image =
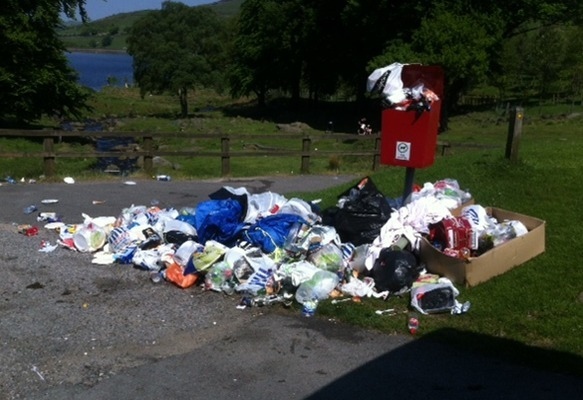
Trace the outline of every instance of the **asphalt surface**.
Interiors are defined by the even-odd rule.
[[[152,203],[179,208],[193,206],[223,186],[246,187],[252,193],[270,191],[282,194],[318,190],[355,181],[358,177],[306,176],[302,177],[180,182],[139,181],[132,185],[123,180],[103,183],[47,184],[3,184],[0,188],[0,265],[3,275],[0,285],[0,399],[269,399],[381,399],[388,398],[429,399],[542,399],[575,398],[583,388],[582,379],[506,363],[496,354],[487,357],[469,353],[438,342],[431,336],[416,337],[371,332],[317,316],[310,318],[275,307],[236,309],[237,299],[192,288],[183,290],[166,283],[153,285],[143,271],[117,266],[92,265],[90,256],[61,248],[47,254],[36,251],[41,240],[55,240],[50,232],[41,231],[37,237],[27,237],[17,232],[18,224],[35,224],[35,214],[24,214],[23,208],[34,203],[41,211],[56,211],[69,223],[82,222],[82,212],[92,216],[117,216],[124,207]],[[495,343],[500,340],[456,331],[478,342]],[[542,352],[552,359],[553,351],[531,349],[538,357]],[[41,202],[48,199],[59,200],[47,206]]]
[[[25,183],[11,184],[3,182],[0,188],[0,194],[5,201],[4,207],[0,207],[0,222],[34,222],[38,213],[25,216],[23,210],[30,205],[35,205],[39,211],[54,211],[60,214],[65,222],[70,223],[83,222],[82,213],[94,216],[118,216],[121,210],[132,205],[150,205],[154,203],[162,207],[173,207],[179,209],[183,207],[191,207],[202,201],[209,199],[208,195],[224,186],[245,187],[251,193],[260,193],[268,191],[281,194],[293,192],[309,192],[333,187],[355,180],[359,177],[349,176],[292,176],[276,178],[267,177],[251,179],[221,179],[197,181],[170,181],[142,180],[138,181],[121,178],[114,181],[68,184],[64,183],[46,184],[29,184]],[[42,200],[59,200],[54,204],[43,204]]]

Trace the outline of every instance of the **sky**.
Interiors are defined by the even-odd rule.
[[[86,8],[90,19],[94,21],[100,19],[116,14],[141,10],[149,10],[160,9],[163,0],[86,0]],[[180,0],[179,2],[189,6],[196,6],[206,4],[211,4],[219,1],[217,0]]]

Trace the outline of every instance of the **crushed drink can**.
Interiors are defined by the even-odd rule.
[[[407,327],[411,335],[413,335],[417,334],[419,327],[419,321],[418,317],[414,314],[408,316]]]
[[[452,217],[450,218],[445,218],[441,221],[430,226],[430,238],[431,242],[440,244],[443,250],[447,249],[447,248],[460,251],[463,247],[473,251],[478,249],[478,236],[469,220],[465,217]]]
[[[150,279],[152,283],[157,284],[161,282],[162,282],[163,278],[162,274],[158,271],[154,271],[150,272]]]
[[[156,180],[161,181],[171,181],[171,177],[168,175],[156,175]]]

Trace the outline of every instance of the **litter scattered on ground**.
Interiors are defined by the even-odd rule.
[[[55,204],[59,202],[59,200],[57,199],[44,199],[40,201],[42,202],[41,203],[46,205],[51,204]]]
[[[58,244],[56,244],[52,245],[50,242],[46,241],[41,241],[41,246],[39,250],[37,251],[41,252],[48,253],[52,252],[58,248]]]
[[[209,195],[209,199],[189,208],[162,207],[156,202],[149,205],[130,205],[115,216],[90,216],[83,213],[81,222],[73,224],[63,222],[57,213],[40,213],[38,219],[58,236],[56,243],[42,242],[39,251],[49,253],[60,247],[91,254],[93,264],[132,266],[147,272],[153,283],[168,283],[182,289],[200,285],[204,290],[242,297],[237,309],[278,304],[289,307],[294,301],[302,305],[304,316],[315,315],[319,302],[329,299],[338,306],[350,301],[359,302],[369,297],[387,299],[393,296],[410,295],[410,309],[401,311],[394,308],[376,311],[377,315],[395,315],[414,310],[423,315],[439,313],[462,314],[469,311],[471,303],[458,301],[459,292],[449,278],[429,273],[418,252],[420,242],[423,237],[455,258],[471,257],[527,232],[526,227],[515,222],[492,220],[481,206],[473,204],[470,193],[461,189],[454,179],[446,179],[421,186],[407,199],[387,199],[376,187],[368,176],[340,195],[335,206],[321,211],[318,200],[308,201],[271,192],[252,194],[243,187],[235,188],[226,186]],[[27,236],[36,236],[39,228],[22,224],[17,231]],[[465,221],[460,227],[451,223]]]
[[[45,379],[41,372],[40,371],[38,367],[33,365],[31,369],[31,371],[32,371],[37,374],[38,377],[43,381],[45,381]]]

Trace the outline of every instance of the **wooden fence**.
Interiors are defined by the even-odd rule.
[[[219,157],[221,161],[221,176],[227,176],[231,175],[231,158],[236,157],[281,156],[298,156],[300,163],[300,172],[307,175],[310,171],[310,162],[313,157],[348,156],[357,156],[370,157],[372,171],[379,169],[381,135],[371,135],[361,136],[353,134],[337,134],[333,133],[315,136],[287,133],[279,133],[259,135],[235,134],[197,134],[190,133],[110,132],[41,130],[14,130],[0,129],[0,137],[13,137],[43,140],[43,150],[39,152],[4,152],[0,151],[0,157],[7,158],[34,157],[43,159],[43,169],[46,177],[53,177],[56,173],[56,158],[81,158],[92,157],[99,158],[103,157],[112,158],[143,158],[143,170],[150,175],[154,172],[154,157],[161,156],[210,157]],[[55,143],[67,138],[131,138],[139,144],[130,150],[122,152],[118,151],[99,151],[85,152],[57,151]],[[179,137],[188,138],[216,140],[220,142],[220,151],[182,150],[169,150],[155,147],[155,139],[170,138],[174,139]],[[294,139],[301,141],[301,150],[294,150],[257,147],[255,150],[232,151],[231,142],[235,140],[241,141],[250,140],[265,139],[271,140]],[[345,151],[341,150],[324,150],[313,151],[312,142],[316,139],[320,141],[326,140],[337,141],[373,141],[372,150]]]

